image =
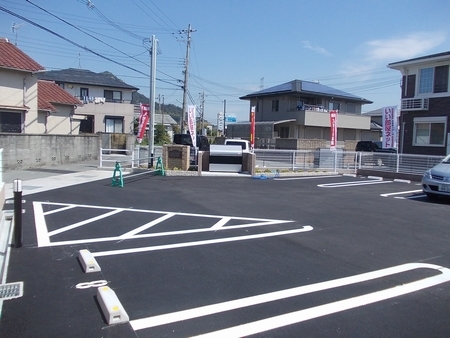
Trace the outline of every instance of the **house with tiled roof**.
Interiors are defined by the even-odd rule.
[[[134,127],[134,106],[131,102],[132,98],[132,93],[139,89],[124,82],[109,72],[96,73],[88,70],[71,68],[67,69],[46,72],[38,74],[38,78],[44,80],[53,81],[71,95],[83,102],[83,106],[77,108],[76,114],[82,115],[85,118],[81,121],[80,128],[80,133],[95,133],[99,132],[108,133],[133,133]]]
[[[16,133],[35,132],[33,125],[38,118],[38,87],[36,74],[46,69],[6,39],[0,39],[0,132],[11,132]]]
[[[85,117],[75,113],[75,108],[82,106],[82,102],[68,93],[53,81],[38,80],[38,109],[39,111],[37,124],[39,128],[38,133],[55,134],[65,134],[78,135],[81,121],[85,120]]]
[[[361,114],[363,105],[373,103],[368,100],[340,90],[315,82],[294,80],[289,82],[248,94],[239,98],[250,102],[250,110],[254,106],[255,118],[256,140],[271,140],[272,144],[275,139],[323,140],[330,141],[330,110],[338,110],[337,127],[337,148],[344,148],[344,141],[350,140],[355,141],[363,139],[371,140],[375,137],[379,137],[379,133],[372,130],[370,117]],[[228,137],[234,137],[249,138],[250,122],[228,124],[226,133]]]
[[[443,155],[450,154],[450,92],[450,51],[390,63],[387,67],[401,72],[402,76],[401,97],[401,105],[399,121],[400,132],[399,143],[399,150],[404,153],[414,154]]]
[[[46,69],[6,39],[0,39],[0,132],[36,134],[78,134],[80,123],[84,116],[75,115],[76,106],[81,106],[82,102],[65,91],[52,81],[39,81],[37,75]]]

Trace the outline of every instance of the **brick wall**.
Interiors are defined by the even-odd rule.
[[[164,168],[170,170],[176,168],[182,170],[188,170],[190,165],[190,147],[182,145],[163,145],[163,162]]]

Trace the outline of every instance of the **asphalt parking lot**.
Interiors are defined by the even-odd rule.
[[[450,201],[443,199],[431,203],[423,194],[417,182],[402,182],[336,175],[259,180],[248,178],[134,176],[129,175],[123,188],[111,187],[111,178],[27,195],[23,217],[23,247],[11,249],[7,282],[24,281],[23,296],[3,302],[0,332],[1,337],[188,337],[197,336],[232,337],[250,336],[265,337],[450,337],[450,269]],[[99,304],[96,288],[105,284],[115,292],[130,321],[109,326]],[[80,263],[79,249],[91,251],[102,270],[85,274]]]

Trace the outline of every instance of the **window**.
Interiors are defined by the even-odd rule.
[[[122,102],[122,92],[120,91],[104,90],[104,95],[106,103],[107,102]]]
[[[279,100],[272,100],[272,112],[276,112],[279,111]]]
[[[329,110],[339,110],[340,108],[340,104],[337,102],[329,102]]]
[[[414,118],[414,127],[413,146],[445,146],[445,137],[447,117],[443,116],[438,116],[436,117],[420,117]]]
[[[89,89],[87,88],[80,88],[80,98],[88,97],[89,95]]]
[[[412,98],[415,96],[416,82],[416,74],[411,74],[413,75],[403,76],[402,81],[402,98]]]
[[[118,117],[108,116],[106,117],[105,118],[105,132],[108,133],[123,133],[123,117]]]
[[[438,93],[447,92],[448,90],[449,65],[445,65],[447,66],[440,66],[435,68],[434,90],[434,93]]]
[[[80,134],[87,133],[94,133],[94,116],[90,115],[87,115],[85,120],[81,120],[80,123],[80,127],[79,132]]]
[[[0,132],[17,133],[21,133],[22,131],[22,114],[20,113],[4,112],[0,112]]]
[[[419,93],[437,93],[448,92],[449,65],[444,66],[440,66],[433,68],[434,67],[420,69],[419,89]]]
[[[347,103],[346,106],[346,112],[349,113],[356,114],[356,104],[354,103]]]

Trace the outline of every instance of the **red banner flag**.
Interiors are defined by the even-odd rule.
[[[149,121],[149,105],[147,104],[141,104],[140,107],[139,125],[138,128],[137,141],[139,144],[141,143],[143,138],[144,138],[146,127]]]
[[[251,109],[250,119],[251,123],[250,135],[250,139],[251,151],[253,152],[255,145],[255,106],[252,106]]]
[[[337,122],[338,110],[331,110],[330,113],[330,150],[334,150],[336,149],[337,141]]]

